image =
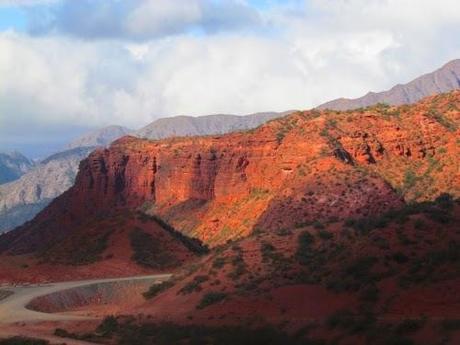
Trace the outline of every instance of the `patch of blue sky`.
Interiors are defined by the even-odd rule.
[[[27,26],[27,20],[26,15],[23,10],[17,7],[13,6],[0,6],[0,31],[13,30],[22,32],[26,30]]]

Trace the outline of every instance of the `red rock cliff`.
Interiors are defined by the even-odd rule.
[[[232,238],[248,235],[254,228],[275,229],[335,217],[366,216],[378,213],[400,205],[403,197],[407,200],[431,199],[443,192],[448,192],[460,197],[458,128],[460,117],[460,91],[425,99],[414,106],[392,107],[379,106],[352,112],[314,111],[300,112],[269,123],[253,131],[214,137],[199,137],[152,141],[128,137],[118,140],[108,149],[95,151],[82,163],[74,187],[57,199],[32,222],[10,236],[16,239],[32,232],[34,227],[45,222],[59,222],[61,226],[41,233],[39,241],[64,236],[73,223],[86,215],[102,213],[121,207],[141,207],[162,217],[178,228],[211,244],[218,244]],[[34,250],[36,246],[25,246],[24,251]]]

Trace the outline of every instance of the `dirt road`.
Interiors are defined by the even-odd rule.
[[[4,299],[0,299],[0,338],[5,338],[19,335],[40,338],[45,340],[49,340],[52,344],[61,343],[65,343],[69,345],[77,345],[92,344],[87,342],[59,338],[52,335],[48,332],[39,331],[40,327],[34,327],[42,323],[57,321],[78,321],[91,319],[91,317],[66,313],[45,313],[27,309],[27,305],[35,298],[58,292],[80,287],[90,286],[96,284],[106,284],[128,281],[148,280],[154,282],[160,280],[166,280],[170,278],[171,274],[163,274],[159,275],[155,275],[119,278],[63,282],[40,285],[2,287],[3,295]]]
[[[132,277],[107,279],[77,281],[54,283],[43,285],[33,285],[22,287],[4,287],[3,290],[14,293],[0,301],[0,324],[9,324],[18,322],[41,321],[74,320],[85,318],[84,316],[77,316],[66,313],[43,313],[27,309],[26,306],[35,298],[56,292],[68,289],[96,284],[138,280],[152,280],[152,284],[156,280],[162,280],[171,278],[169,274],[164,274],[160,275],[156,275]]]

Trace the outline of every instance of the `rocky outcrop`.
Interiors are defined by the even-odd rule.
[[[347,110],[370,106],[379,103],[386,103],[392,105],[398,105],[415,103],[425,97],[454,90],[460,88],[460,59],[456,59],[446,64],[439,69],[431,73],[426,74],[404,85],[399,84],[387,91],[377,93],[371,92],[362,97],[355,99],[348,99],[342,98],[328,102],[319,106],[318,109]]]
[[[292,227],[318,220],[374,215],[401,205],[403,200],[429,200],[446,191],[460,197],[458,166],[458,127],[460,120],[460,91],[426,99],[414,106],[382,110],[378,107],[355,113],[340,113],[325,111],[298,112],[287,117],[270,122],[251,133],[235,133],[223,136],[187,138],[151,141],[128,137],[117,140],[110,148],[97,150],[81,163],[75,185],[55,201],[30,224],[19,229],[10,235],[14,242],[46,224],[46,231],[39,237],[44,243],[62,233],[62,228],[71,229],[74,223],[86,217],[103,214],[117,209],[142,207],[144,211],[155,213],[178,229],[213,245],[247,235],[255,229],[273,230]],[[38,248],[36,243],[29,247],[22,245],[22,252]],[[441,118],[432,115],[443,114]]]

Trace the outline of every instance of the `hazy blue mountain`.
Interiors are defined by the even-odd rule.
[[[10,153],[0,153],[0,184],[6,183],[17,179],[32,168],[34,166],[34,162],[30,160],[19,152],[14,151]]]
[[[129,129],[121,126],[110,126],[92,131],[83,135],[69,143],[65,148],[70,149],[80,147],[90,147],[105,146],[109,144],[113,141],[132,132],[133,131]]]
[[[143,138],[154,139],[159,139],[177,136],[190,136],[209,135],[222,134],[237,131],[252,129],[272,119],[285,116],[293,111],[287,111],[285,112],[263,112],[243,116],[219,114],[194,117],[190,116],[178,116],[165,118],[161,118],[144,127],[139,130],[131,134]]]
[[[386,103],[392,105],[410,104],[418,101],[423,98],[428,96],[451,91],[460,88],[460,58],[449,62],[436,71],[421,76],[406,84],[399,84],[387,91],[377,93],[371,92],[362,97],[355,99],[340,98],[323,104],[318,107],[320,109],[347,110],[370,106],[379,103]]]

